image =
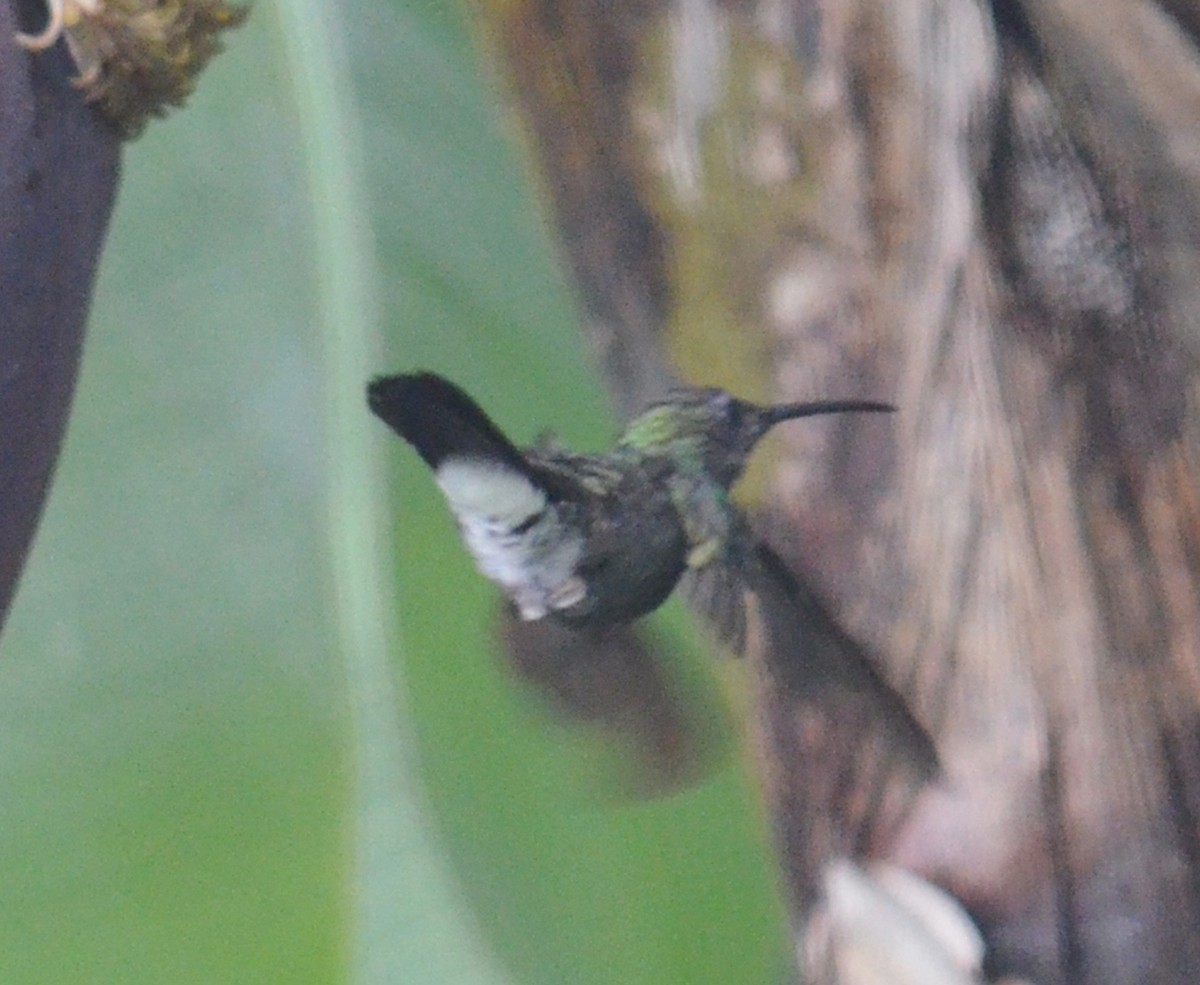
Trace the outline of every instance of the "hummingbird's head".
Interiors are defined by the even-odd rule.
[[[620,444],[642,451],[668,454],[681,460],[694,462],[725,488],[730,488],[740,477],[755,446],[770,429],[782,421],[822,414],[865,411],[886,412],[895,411],[892,405],[870,401],[824,401],[761,406],[735,397],[725,390],[714,388],[689,388],[675,391],[666,399],[652,406],[629,425]]]

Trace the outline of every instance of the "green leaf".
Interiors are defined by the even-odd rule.
[[[362,386],[374,373],[426,365],[459,380],[522,440],[553,423],[568,441],[593,448],[609,438],[601,397],[586,369],[570,297],[515,151],[500,128],[500,96],[486,86],[461,11],[444,4],[261,0],[184,110],[129,148],[120,201],[98,288],[74,419],[43,525],[2,645],[0,704],[0,982],[17,983],[449,982],[767,982],[779,966],[779,917],[749,796],[734,765],[697,789],[660,802],[612,804],[591,786],[594,749],[556,728],[505,676],[487,637],[493,593],[472,569],[424,467],[366,412]]]

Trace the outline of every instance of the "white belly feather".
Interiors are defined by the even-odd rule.
[[[583,549],[581,534],[567,528],[543,492],[519,472],[494,462],[452,456],[441,463],[435,476],[457,520],[465,543],[483,574],[498,584],[525,620],[540,619],[552,610],[567,608],[581,601],[586,594],[586,583],[574,572]]]

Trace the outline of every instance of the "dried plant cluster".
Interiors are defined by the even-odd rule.
[[[221,33],[241,24],[249,8],[227,4],[222,0],[47,0],[49,20],[44,30],[36,35],[18,35],[18,41],[31,51],[43,51],[63,37],[80,74],[76,80],[86,99],[94,103],[126,140],[140,136],[150,118],[164,116],[171,107],[180,106],[192,92],[199,74],[213,56],[222,50]]]

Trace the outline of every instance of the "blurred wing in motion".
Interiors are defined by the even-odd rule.
[[[713,724],[716,709],[705,715],[705,702],[674,674],[661,657],[664,645],[645,627],[625,623],[601,630],[575,630],[551,618],[524,622],[506,606],[498,620],[498,637],[514,675],[534,690],[566,725],[594,730],[616,745],[626,760],[632,760],[632,778],[621,776],[618,785],[635,796],[658,796],[692,783],[709,771],[723,744],[719,726]]]
[[[794,577],[780,558],[751,532],[744,519],[740,519],[721,557],[703,568],[689,571],[684,584],[690,603],[720,642],[736,654],[748,656],[778,693],[780,700],[791,704],[814,756],[834,751],[841,760],[855,747],[864,748],[878,739],[890,760],[897,762],[914,781],[925,782],[938,774],[938,759],[931,739],[910,712],[903,698],[881,677],[863,648],[842,630],[817,597]]]

